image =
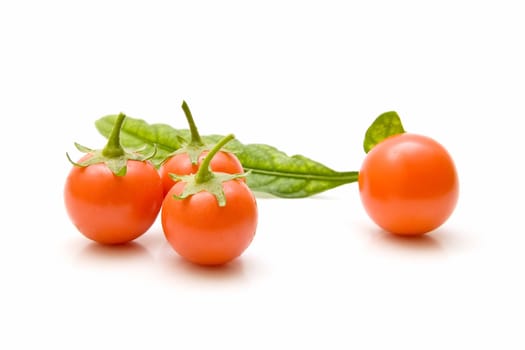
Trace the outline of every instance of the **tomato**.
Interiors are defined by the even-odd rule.
[[[157,218],[163,199],[163,192],[161,179],[157,170],[148,159],[154,155],[155,151],[148,155],[126,150],[120,143],[120,132],[126,116],[121,112],[117,117],[114,125],[105,147],[100,150],[95,150],[76,144],[77,149],[86,153],[78,162],[74,162],[67,156],[73,166],[66,179],[64,191],[64,200],[67,213],[72,222],[83,235],[94,241],[105,244],[119,244],[131,241],[145,233]]]
[[[127,173],[123,176],[116,176],[103,162],[83,167],[74,166],[67,176],[64,193],[65,206],[70,219],[80,232],[88,238],[94,241],[105,244],[119,244],[131,241],[145,233],[156,220],[162,204],[163,196],[161,179],[157,171],[149,161],[127,160]]]
[[[454,162],[447,150],[439,143],[433,139],[422,135],[407,133],[402,133],[387,138],[372,148],[365,158],[359,173],[359,184],[360,198],[367,213],[376,224],[388,232],[401,235],[419,235],[427,233],[439,227],[450,217],[456,206],[459,193],[459,184],[457,172]]]
[[[255,198],[245,182],[235,179],[223,183],[223,190],[226,197],[226,205],[221,207],[217,204],[217,200],[213,194],[203,191],[181,200],[173,198],[173,195],[180,195],[186,183],[182,182],[177,182],[168,193],[164,200],[161,213],[162,226],[167,240],[176,252],[186,259],[194,263],[204,265],[217,265],[224,264],[238,257],[247,249],[254,237],[257,224],[257,207]]]
[[[186,153],[179,153],[170,157],[161,165],[159,170],[162,181],[164,194],[167,194],[175,182],[169,175],[171,173],[178,175],[187,175],[196,173],[202,161],[208,153],[208,151],[203,151],[200,155],[197,163],[193,165],[188,154]],[[211,170],[217,172],[221,172],[233,174],[240,174],[244,172],[243,166],[237,157],[232,153],[224,151],[220,151],[215,154],[210,163]]]
[[[219,265],[224,264],[240,256],[252,242],[255,234],[258,218],[257,203],[254,195],[245,182],[241,178],[244,174],[230,174],[212,171],[210,163],[219,150],[235,136],[230,134],[221,139],[209,152],[203,160],[197,172],[193,175],[182,176],[180,181],[176,182],[165,197],[161,208],[161,222],[166,239],[176,252],[187,260],[200,265]]]

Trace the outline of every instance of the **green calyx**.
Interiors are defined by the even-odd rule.
[[[169,155],[170,156],[186,153],[188,156],[192,164],[197,164],[199,157],[203,151],[208,151],[212,146],[203,142],[193,118],[192,114],[186,102],[187,101],[183,101],[181,106],[184,112],[189,127],[190,133],[190,141],[182,139],[183,146],[174,152]]]
[[[102,149],[98,150],[94,150],[76,143],[75,146],[79,151],[92,155],[87,159],[80,162],[75,162],[72,160],[67,152],[66,153],[67,158],[74,166],[85,167],[95,164],[103,163],[117,176],[122,176],[126,175],[127,169],[127,161],[130,160],[144,161],[153,157],[156,152],[156,146],[150,154],[144,155],[139,152],[142,150],[129,151],[123,148],[120,142],[120,134],[123,123],[126,117],[124,113],[120,113],[117,118],[108,139],[106,146]]]
[[[174,195],[174,199],[183,199],[203,191],[209,192],[214,195],[220,207],[224,207],[226,204],[226,198],[222,186],[224,182],[240,178],[245,177],[247,173],[241,174],[214,173],[210,168],[210,162],[217,152],[221,150],[222,147],[234,138],[234,134],[229,134],[221,139],[209,152],[203,160],[196,174],[187,175],[179,176],[181,175],[170,174],[171,178],[176,181],[181,181],[185,183],[185,187],[180,195]]]

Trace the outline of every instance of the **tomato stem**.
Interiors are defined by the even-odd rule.
[[[102,149],[102,155],[109,158],[117,158],[122,156],[126,153],[120,143],[120,132],[125,118],[126,118],[125,114],[120,113],[117,118],[107,142],[106,146]]]
[[[198,131],[197,127],[195,123],[188,105],[187,105],[186,101],[183,100],[182,104],[182,108],[185,114],[190,130],[191,135],[191,139],[190,144],[192,145],[199,146],[203,146],[204,144]]]
[[[230,141],[235,138],[233,134],[227,135],[217,142],[202,161],[198,171],[195,176],[195,183],[203,183],[214,177],[213,173],[210,168],[210,163],[213,158],[217,152],[221,150],[222,147]]]

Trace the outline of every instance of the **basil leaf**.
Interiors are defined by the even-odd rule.
[[[358,172],[337,172],[319,163],[301,155],[288,156],[283,152],[271,146],[260,144],[249,144],[244,146],[243,150],[236,154],[243,165],[246,171],[251,171],[247,177],[247,182],[251,190],[268,193],[281,197],[292,198],[306,197],[348,183],[357,181],[358,176]]]
[[[377,117],[375,120],[367,130],[365,136],[363,146],[366,154],[376,145],[382,141],[386,138],[393,135],[404,133],[405,131],[402,125],[399,115],[394,111],[389,111],[391,112],[386,112]]]
[[[289,198],[298,198],[311,196],[344,184],[358,181],[358,171],[342,172],[337,172],[320,163],[300,155],[289,156],[272,146],[261,144],[243,144],[236,139],[228,143],[224,149],[236,154],[247,173],[247,184],[255,192],[267,193],[278,197]],[[149,124],[142,120],[127,117],[121,129],[121,144],[125,147],[145,146],[150,149],[156,143],[158,150],[153,160],[157,167],[170,154],[181,147],[181,138],[189,139],[190,135],[187,129],[176,129],[166,124]],[[110,115],[101,118],[95,122],[96,127],[103,136],[108,137],[116,116]],[[218,135],[201,136],[204,143],[215,143],[224,136]]]

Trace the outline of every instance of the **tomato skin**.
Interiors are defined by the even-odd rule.
[[[164,195],[166,195],[174,184],[176,182],[168,175],[171,173],[178,175],[187,175],[194,174],[197,172],[202,161],[209,152],[204,150],[199,157],[197,164],[192,164],[190,159],[187,153],[176,154],[165,161],[160,167],[159,172],[162,180]],[[244,170],[242,165],[238,158],[232,153],[223,151],[218,151],[212,159],[210,165],[211,170],[215,172],[220,172],[232,174],[242,174]]]
[[[92,240],[104,244],[122,244],[136,239],[149,229],[157,217],[161,207],[163,197],[161,180],[157,170],[147,161],[127,160],[127,173],[123,176],[115,176],[105,164],[99,163],[83,167],[74,166],[67,177],[64,192],[65,207],[72,222],[83,235]]]
[[[226,205],[222,207],[218,206],[217,201],[213,194],[203,191],[188,197],[182,200],[173,198],[174,194],[180,195],[184,189],[185,183],[177,182],[170,190],[164,200],[161,212],[162,227],[167,241],[178,254],[189,261],[201,265],[222,265],[238,257],[248,248],[254,238],[258,219],[258,211],[255,197],[244,181],[237,179],[224,182],[223,187],[226,198]]]
[[[429,232],[439,227],[447,220],[454,210],[459,196],[459,182],[455,165],[449,153],[440,143],[426,136],[407,133],[390,136],[375,146],[366,156],[359,173],[359,188],[361,200],[367,213],[376,224],[388,232],[401,235],[421,235]]]

